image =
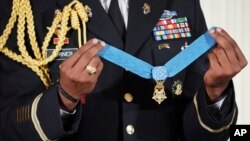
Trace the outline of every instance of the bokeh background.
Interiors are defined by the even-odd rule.
[[[208,27],[217,26],[224,28],[236,41],[246,57],[248,61],[248,66],[232,79],[234,80],[236,95],[236,100],[238,104],[239,114],[237,124],[250,124],[250,0],[200,0],[204,14],[205,15]]]

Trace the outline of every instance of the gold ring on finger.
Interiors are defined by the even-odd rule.
[[[90,66],[92,65],[87,65],[86,67],[86,71],[91,75],[95,74],[97,70],[96,67]]]

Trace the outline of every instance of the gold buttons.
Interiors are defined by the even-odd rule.
[[[132,125],[127,125],[126,130],[127,134],[132,135],[135,131],[134,126]]]
[[[132,94],[128,93],[127,92],[124,96],[125,101],[130,102],[134,101],[133,100],[133,98]]]

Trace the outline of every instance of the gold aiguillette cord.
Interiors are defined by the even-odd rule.
[[[52,61],[57,57],[63,46],[65,37],[68,31],[69,20],[71,17],[71,24],[73,29],[78,30],[78,36],[79,34],[78,41],[79,47],[83,46],[82,45],[81,33],[80,26],[82,23],[83,29],[82,27],[83,37],[83,43],[87,42],[86,41],[86,23],[88,20],[88,14],[91,14],[91,10],[88,6],[84,6],[79,0],[74,0],[64,7],[63,11],[57,13],[47,34],[41,47],[38,47],[38,43],[36,39],[35,33],[34,20],[32,8],[29,0],[13,0],[12,10],[10,19],[5,28],[2,35],[0,35],[0,53],[2,53],[6,56],[12,60],[20,63],[28,67],[38,75],[47,89],[51,84],[51,79],[49,73],[48,67],[48,63]],[[58,36],[59,41],[51,55],[46,57],[46,52],[52,37],[56,29],[58,24],[62,25],[61,30]],[[13,30],[15,25],[17,25],[17,44],[20,54],[18,54],[6,46],[8,40]],[[26,47],[27,43],[25,40],[25,33],[26,29],[28,31],[28,35],[30,40],[29,42],[34,53],[35,58],[29,54]],[[80,25],[80,21],[82,22]]]

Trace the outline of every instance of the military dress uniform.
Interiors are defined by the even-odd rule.
[[[229,125],[236,122],[237,114],[233,85],[232,81],[224,92],[225,99],[220,109],[214,112],[209,110],[203,82],[203,76],[208,66],[206,56],[204,55],[175,76],[168,79],[164,82],[167,99],[160,104],[152,100],[152,96],[155,84],[153,80],[144,79],[103,59],[104,68],[93,92],[87,96],[84,104],[79,104],[76,108],[76,113],[72,115],[67,120],[67,128],[63,121],[59,111],[60,105],[57,94],[57,85],[53,84],[47,90],[44,86],[40,79],[32,70],[0,53],[0,141],[32,141],[41,140],[41,135],[50,140],[99,141],[173,141],[177,140],[190,141],[218,141],[227,140],[229,133]],[[90,39],[95,37],[155,66],[162,65],[181,51],[183,46],[189,44],[206,31],[207,29],[200,5],[199,0],[129,0],[129,14],[125,41],[123,41],[114,25],[98,0],[86,0],[81,1],[92,9],[92,15],[87,24],[87,38]],[[54,17],[54,10],[62,8],[72,0],[43,0],[41,1],[31,0],[34,17],[36,36],[39,44],[41,44],[51,24]],[[174,19],[186,17],[191,36],[178,38],[157,40],[153,30],[163,14],[164,10],[173,11],[177,13]],[[0,33],[2,34],[10,16],[12,2],[8,0],[0,0]],[[49,71],[54,83],[58,78],[58,65],[62,62],[56,59],[49,64]],[[77,39],[75,31],[68,32],[66,36],[70,39],[70,43],[62,47],[64,48],[75,48],[77,45]],[[6,46],[19,54],[16,43],[17,33],[13,32],[10,36]],[[176,91],[175,85],[177,82],[181,89]],[[49,48],[53,49],[55,45],[51,42]],[[150,9],[142,8],[146,3]],[[39,101],[36,101],[38,96],[40,97]]]

